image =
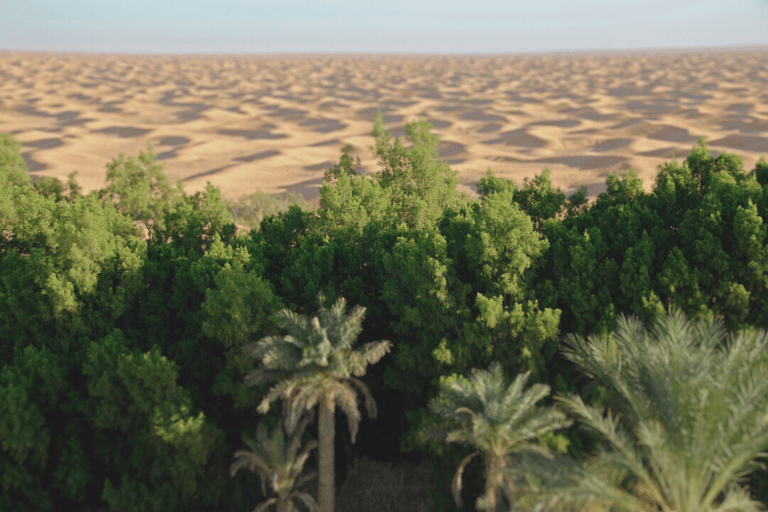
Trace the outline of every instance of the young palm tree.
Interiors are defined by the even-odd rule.
[[[611,510],[680,512],[755,511],[762,508],[740,484],[744,477],[759,466],[757,460],[768,445],[768,339],[762,330],[727,335],[720,321],[691,323],[676,309],[656,319],[650,330],[646,330],[637,318],[620,317],[618,328],[612,336],[567,337],[565,355],[585,373],[606,387],[620,416],[586,404],[577,396],[557,397],[580,421],[603,437],[612,450],[605,450],[575,471],[569,484],[549,490],[541,507],[598,504]]]
[[[234,477],[238,470],[245,468],[258,473],[261,480],[263,495],[267,495],[266,482],[270,483],[271,489],[277,496],[269,499],[258,506],[253,512],[265,512],[273,503],[278,512],[291,512],[295,511],[294,500],[303,503],[310,512],[317,512],[317,504],[310,494],[296,490],[304,483],[317,477],[317,471],[301,476],[304,465],[312,449],[317,448],[317,441],[312,441],[305,446],[299,455],[298,451],[301,443],[300,439],[309,418],[304,418],[291,439],[286,439],[282,423],[278,423],[277,427],[268,439],[266,427],[262,422],[257,428],[255,441],[243,436],[244,441],[252,451],[240,450],[234,453],[238,460],[231,465],[230,474]]]
[[[347,416],[353,444],[361,417],[357,402],[358,392],[362,394],[369,416],[375,419],[376,405],[368,387],[354,376],[365,376],[367,365],[377,362],[390,350],[390,341],[369,342],[355,351],[352,347],[361,331],[365,308],[357,306],[347,316],[345,299],[341,298],[328,310],[323,306],[324,296],[320,293],[318,300],[320,308],[317,315],[311,319],[284,309],[276,315],[279,324],[288,331],[288,335],[266,337],[246,348],[246,353],[261,362],[262,366],[244,378],[248,386],[267,382],[280,381],[269,392],[258,407],[260,413],[268,412],[271,402],[279,398],[283,398],[283,411],[290,432],[304,411],[308,411],[319,405],[318,439],[319,443],[319,470],[318,503],[320,512],[334,512],[335,500],[334,440],[335,434],[334,410],[337,404]]]
[[[549,385],[535,384],[528,389],[524,389],[531,372],[518,375],[511,384],[507,387],[500,363],[494,362],[488,370],[473,369],[469,379],[460,378],[443,382],[440,392],[429,404],[430,412],[444,416],[448,421],[447,427],[432,427],[423,434],[422,439],[440,439],[448,442],[468,444],[477,450],[464,458],[457,470],[452,483],[453,496],[457,506],[462,506],[461,494],[463,470],[473,457],[480,454],[484,457],[486,481],[485,494],[478,501],[478,508],[494,512],[502,505],[499,498],[505,486],[509,506],[513,505],[515,490],[514,480],[505,469],[510,455],[526,451],[533,451],[548,455],[547,448],[537,443],[538,436],[573,424],[562,412],[553,407],[536,407],[536,403],[548,395],[550,391]]]

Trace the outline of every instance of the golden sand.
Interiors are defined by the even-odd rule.
[[[343,144],[353,144],[367,172],[378,170],[378,160],[369,149],[375,111],[381,108],[388,128],[396,136],[404,136],[404,123],[418,118],[430,120],[441,139],[440,154],[459,174],[460,190],[471,190],[490,166],[497,175],[514,179],[518,184],[549,166],[554,184],[570,192],[585,184],[593,195],[603,190],[607,173],[636,168],[649,190],[659,164],[676,158],[681,162],[701,135],[715,154],[724,151],[738,153],[749,171],[761,156],[768,156],[768,49],[744,51],[482,57],[400,56],[153,56],[0,52],[0,133],[9,132],[24,143],[23,153],[33,175],[64,178],[75,169],[84,192],[104,186],[105,165],[121,152],[135,156],[151,142],[171,179],[182,179],[189,194],[202,189],[209,180],[228,197],[237,198],[260,189],[269,193],[296,191],[316,200],[324,171],[337,161]]]

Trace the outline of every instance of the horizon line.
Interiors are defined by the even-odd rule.
[[[515,52],[488,52],[454,53],[424,52],[232,52],[151,52],[85,51],[6,49],[0,48],[0,54],[33,54],[74,55],[160,57],[234,57],[257,58],[263,57],[306,58],[328,57],[332,58],[367,57],[394,57],[417,58],[432,57],[465,58],[558,56],[586,56],[652,54],[745,52],[755,51],[762,52],[768,51],[768,43],[752,44],[709,46],[686,46],[674,47],[668,46],[654,47],[598,48],[538,50]]]

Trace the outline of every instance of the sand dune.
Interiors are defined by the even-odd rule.
[[[472,190],[488,167],[519,184],[549,166],[555,184],[570,192],[585,184],[593,194],[603,190],[606,173],[636,168],[649,190],[659,163],[685,157],[699,136],[705,136],[713,153],[736,152],[750,170],[760,156],[768,156],[768,48],[745,51],[506,56],[502,57],[382,56],[144,56],[0,52],[0,132],[9,132],[24,143],[23,153],[33,175],[64,178],[75,169],[85,191],[104,186],[105,165],[121,152],[134,156],[151,142],[171,179],[183,179],[188,193],[204,189],[207,180],[220,187],[225,196],[237,198],[260,189],[270,193],[295,191],[316,200],[324,171],[338,160],[342,145],[353,144],[367,172],[377,171],[377,160],[369,150],[375,112],[380,108],[392,134],[403,137],[405,123],[416,118],[428,119],[441,139],[440,154],[459,174],[462,190]]]

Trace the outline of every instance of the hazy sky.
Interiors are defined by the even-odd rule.
[[[352,0],[0,0],[0,50],[69,51],[119,53],[445,53],[449,54],[518,53],[561,50],[718,47],[744,45],[768,45],[768,0]]]

